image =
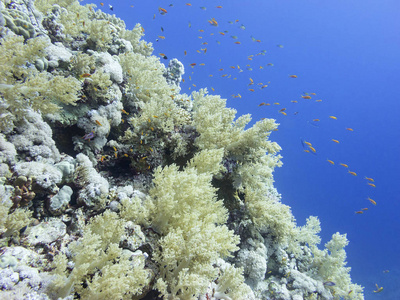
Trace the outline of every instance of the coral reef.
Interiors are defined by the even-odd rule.
[[[152,45],[142,40],[143,32],[140,23],[129,31],[122,20],[95,9],[95,5],[81,6],[77,0],[1,0],[0,8],[0,298],[15,299],[157,299],[331,299],[363,299],[363,288],[351,282],[344,248],[348,243],[347,237],[336,232],[322,250],[318,248],[320,227],[319,219],[311,216],[304,227],[298,227],[289,207],[281,202],[281,196],[273,185],[273,168],[282,166],[279,145],[269,139],[269,135],[278,126],[273,119],[264,119],[245,129],[251,118],[249,114],[236,118],[236,111],[226,107],[226,101],[202,89],[189,95],[181,94],[179,85],[184,73],[183,65],[174,57],[166,67],[152,52]]]

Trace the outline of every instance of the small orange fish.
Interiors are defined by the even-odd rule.
[[[305,95],[307,96],[300,96],[304,99],[311,99],[311,96]]]
[[[316,93],[310,93],[310,95],[312,95],[316,96]]]
[[[336,164],[331,160],[327,159],[328,162],[333,165]]]
[[[206,64],[204,63],[200,63],[199,66],[204,66]]]
[[[359,214],[363,214],[363,211],[357,211],[354,213]]]
[[[95,120],[95,121],[98,126],[102,126],[102,124],[97,120]]]
[[[316,153],[316,149],[314,147],[310,146],[309,145],[310,150],[315,153]]]
[[[312,145],[310,142],[304,141],[305,144],[309,146],[313,146]]]
[[[377,290],[372,291],[375,293],[381,293],[379,292],[383,291],[383,287],[379,287],[377,283],[376,286]]]
[[[341,166],[348,168],[348,165],[343,163],[340,163]]]
[[[241,42],[237,41],[236,40],[235,44],[241,44]]]
[[[280,103],[279,102],[275,102],[275,103],[272,104],[274,105],[280,105]]]
[[[374,179],[366,177],[364,178],[371,182],[374,182]]]
[[[313,119],[314,122],[320,121],[320,119]]]
[[[294,100],[290,101],[293,103],[298,103],[298,101]]]
[[[197,64],[195,63],[191,63],[190,66],[193,67]]]
[[[369,197],[367,199],[374,205],[378,204],[375,202],[377,201],[375,201]]]
[[[165,39],[165,36],[161,36],[159,35],[157,36],[161,39]]]
[[[192,4],[190,3],[186,3],[187,6],[192,6]]]
[[[368,210],[368,208],[363,208],[360,210],[364,211]]]
[[[187,51],[185,49],[184,53],[185,57],[187,55]]]
[[[287,109],[285,108],[283,108],[279,110],[279,112],[283,112]]]
[[[350,171],[348,171],[348,173],[354,176],[356,176],[358,175],[354,172]]]
[[[337,120],[337,117],[333,116],[329,116],[329,118],[336,120]]]
[[[163,8],[159,7],[158,9],[159,11],[162,15],[167,13],[167,10]]]
[[[290,78],[297,78],[297,75],[289,75]]]
[[[335,139],[332,139],[332,141],[338,144],[339,144],[339,141]]]
[[[127,115],[129,115],[129,113],[123,109],[122,108],[121,112]]]
[[[85,74],[81,74],[80,77],[83,78],[91,77],[91,74],[89,73],[83,73]]]
[[[252,89],[250,89],[248,90],[254,92],[256,90]]]
[[[376,187],[376,185],[372,183],[366,183],[372,187]]]
[[[346,128],[346,130],[351,131],[355,131],[351,128]]]
[[[286,112],[282,111],[280,113],[286,116],[288,114]]]

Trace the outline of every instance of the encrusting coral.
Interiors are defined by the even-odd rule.
[[[226,100],[201,89],[188,95],[179,93],[184,66],[173,58],[166,67],[152,52],[152,44],[142,40],[144,30],[139,23],[129,31],[122,20],[95,9],[95,5],[81,6],[77,0],[1,0],[0,8],[0,230],[2,289],[0,296],[18,300],[22,292],[44,299],[115,299],[239,299],[363,299],[362,287],[351,282],[344,249],[348,242],[346,236],[336,233],[323,249],[318,249],[320,224],[316,217],[310,217],[304,226],[298,227],[289,207],[281,202],[281,196],[273,185],[273,168],[282,166],[279,145],[268,138],[277,125],[273,119],[264,119],[245,129],[251,120],[250,114],[236,118],[236,111],[226,107]],[[27,269],[31,271],[30,276],[19,275]]]

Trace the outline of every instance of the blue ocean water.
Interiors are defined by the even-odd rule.
[[[400,229],[400,132],[400,99],[398,86],[400,81],[400,45],[398,19],[400,4],[397,0],[331,1],[304,0],[212,1],[201,0],[194,2],[155,0],[143,1],[113,0],[93,3],[106,12],[112,13],[124,20],[130,30],[138,22],[145,28],[145,40],[153,43],[156,55],[162,52],[168,59],[177,58],[185,65],[185,82],[181,83],[182,91],[186,93],[206,87],[213,94],[218,94],[227,99],[227,105],[237,110],[239,115],[250,113],[253,117],[252,123],[262,118],[275,118],[280,125],[278,131],[272,133],[271,138],[282,147],[283,167],[275,171],[275,185],[282,196],[282,202],[291,207],[299,225],[303,225],[308,216],[313,215],[320,217],[322,244],[328,241],[334,232],[346,233],[350,243],[346,248],[353,281],[365,287],[365,299],[400,299]],[[381,293],[373,293],[376,284],[385,288]],[[369,186],[365,177],[373,178],[376,187]],[[219,26],[212,26],[209,21],[214,17]],[[304,141],[311,143],[316,152],[311,151]],[[376,206],[367,201],[368,196],[376,201]],[[159,7],[166,9],[168,13],[160,14]],[[355,214],[363,208],[369,208],[362,214]],[[94,2],[84,0],[82,4]],[[259,106],[263,102],[271,104]],[[358,176],[350,175],[349,170]],[[311,99],[301,98],[309,95]]]

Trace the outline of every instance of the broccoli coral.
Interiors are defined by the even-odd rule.
[[[118,245],[124,232],[124,221],[118,218],[118,214],[107,211],[104,213],[94,218],[83,230],[83,235],[81,239],[70,244],[69,248],[73,255],[74,268],[70,273],[66,270],[68,261],[65,254],[60,254],[55,257],[54,264],[56,268],[55,273],[57,277],[54,283],[55,293],[58,297],[66,297],[74,290],[82,297],[86,299],[108,299],[112,298],[125,299],[131,299],[132,295],[136,295],[140,294],[151,278],[149,271],[144,269],[144,258],[139,256],[135,257],[132,253],[124,252]],[[88,285],[85,289],[83,284]]]
[[[215,189],[211,185],[212,173],[219,171],[222,154],[222,150],[209,150],[194,157],[193,159],[183,171],[179,171],[178,167],[173,165],[157,169],[155,173],[154,186],[149,192],[154,202],[154,209],[152,215],[152,223],[155,229],[163,235],[159,242],[160,250],[155,253],[155,259],[160,266],[165,266],[160,269],[161,273],[157,281],[157,289],[165,296],[169,295],[173,299],[192,299],[205,291],[209,282],[216,278],[217,270],[212,264],[220,257],[228,256],[233,251],[237,250],[238,237],[224,225],[227,218],[227,211],[223,206],[222,201],[216,201]],[[211,160],[205,161],[210,156]]]

